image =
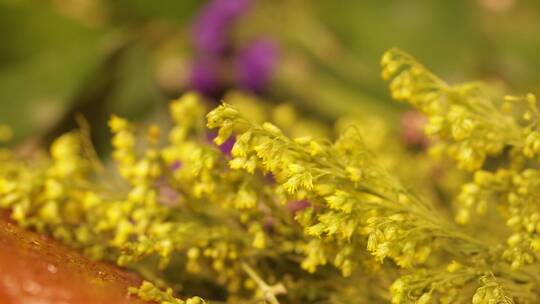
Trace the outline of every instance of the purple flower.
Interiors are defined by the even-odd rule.
[[[170,165],[170,169],[173,171],[175,171],[181,168],[182,166],[182,162],[178,160],[174,162]]]
[[[179,204],[180,198],[180,194],[170,186],[168,185],[163,185],[158,188],[158,202],[159,202],[164,205],[171,206],[175,206]]]
[[[220,91],[221,87],[221,80],[219,74],[219,62],[210,58],[202,59],[196,60],[192,67],[190,76],[189,83],[190,88],[208,96],[216,95]]]
[[[226,155],[231,156],[231,152],[233,147],[235,143],[235,138],[232,136],[226,140],[221,146],[220,144],[220,150]]]
[[[237,57],[236,70],[237,68],[237,80],[240,87],[256,92],[261,91],[268,83],[277,61],[278,57],[278,49],[276,43],[269,39],[257,39],[240,52]]]
[[[189,87],[211,98],[219,99],[224,90],[228,87],[239,87],[256,93],[261,92],[268,82],[278,57],[278,49],[274,41],[267,39],[257,39],[253,41],[242,50],[237,51],[231,43],[229,36],[236,21],[246,13],[251,4],[249,0],[211,0],[201,11],[193,23],[192,32],[196,53],[190,76]],[[223,73],[229,66],[234,66],[235,78],[229,77]]]
[[[237,18],[244,14],[247,10],[249,5],[249,0],[211,0],[202,10],[194,22],[193,31],[194,42],[197,49],[202,52],[209,54],[218,55],[225,51],[227,44],[227,40],[230,28]]]
[[[424,134],[424,128],[427,123],[427,118],[421,113],[417,111],[406,111],[402,116],[400,120],[401,130],[401,138],[407,146],[411,147],[415,147],[423,149],[429,147],[429,141],[428,137]]]
[[[230,136],[223,144],[222,143],[219,147],[222,153],[228,156],[231,156],[231,152],[233,147],[235,143],[235,138],[234,136]],[[209,132],[207,136],[208,141],[213,142],[213,139],[218,135],[214,132]]]
[[[160,177],[156,182],[158,193],[158,202],[164,205],[173,206],[178,205],[180,201],[181,196],[169,183],[165,177]],[[182,164],[178,161],[177,161],[171,165],[171,167],[178,163],[180,165]]]
[[[276,182],[274,175],[271,173],[269,172],[264,175],[264,180],[270,184],[275,184]]]
[[[311,204],[309,201],[305,200],[299,200],[301,201],[297,201],[289,202],[286,206],[286,207],[290,212],[294,214],[307,208],[311,206]]]
[[[275,225],[276,223],[273,217],[269,216],[266,216],[263,220],[263,227],[266,232],[270,233],[274,231]]]

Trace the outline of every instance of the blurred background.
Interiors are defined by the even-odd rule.
[[[412,54],[437,74],[451,82],[479,79],[505,87],[509,92],[522,93],[527,92],[540,93],[540,1],[511,0],[393,1],[366,0],[356,1],[246,0],[0,0],[0,123],[13,127],[12,144],[46,144],[57,135],[77,126],[76,115],[81,113],[90,123],[97,151],[107,151],[109,137],[106,122],[112,112],[137,121],[158,120],[167,115],[167,103],[187,90],[196,90],[216,104],[228,94],[243,94],[273,104],[287,103],[318,121],[331,122],[342,115],[379,116],[396,125],[405,107],[391,101],[384,82],[380,79],[379,60],[384,50],[396,46]]]

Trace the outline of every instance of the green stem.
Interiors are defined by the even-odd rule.
[[[271,304],[279,304],[279,302],[276,297],[277,286],[269,286],[247,263],[243,262],[241,264],[242,269],[249,275],[251,279],[255,281],[255,282],[263,292],[265,300],[266,300]],[[278,285],[281,286],[283,289],[283,285]]]

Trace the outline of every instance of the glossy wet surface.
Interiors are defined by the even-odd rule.
[[[135,275],[108,264],[95,262],[90,260],[81,254],[68,248],[49,238],[36,233],[24,230],[8,221],[4,215],[0,214],[0,304],[80,304],[120,303],[145,303],[139,299],[128,296],[127,291],[128,286],[138,286],[141,280]]]

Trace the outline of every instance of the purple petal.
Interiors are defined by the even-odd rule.
[[[263,220],[263,227],[266,232],[270,232],[270,233],[274,231],[275,225],[276,224],[274,218],[270,216],[266,216]]]
[[[256,92],[261,91],[268,83],[278,59],[278,48],[275,42],[269,39],[259,39],[254,41],[239,53],[237,59],[237,74],[239,86],[243,88]]]
[[[220,150],[226,155],[231,156],[231,152],[233,147],[235,143],[235,138],[231,136],[230,138],[225,141],[221,146],[220,144]]]
[[[302,210],[311,206],[311,204],[309,201],[305,200],[299,200],[301,201],[297,201],[289,202],[286,207],[289,211],[294,214]]]
[[[249,0],[213,0],[203,8],[193,24],[193,36],[195,45],[198,50],[208,54],[212,54],[216,55],[221,53],[225,50],[229,31],[236,19],[245,13],[249,6]]]
[[[214,95],[221,90],[221,80],[219,74],[219,64],[216,60],[208,59],[200,59],[195,61],[192,67],[190,75],[189,84],[190,88],[208,96]]]
[[[269,172],[264,175],[264,180],[270,184],[275,184],[276,182],[274,175],[271,173]]]
[[[175,171],[181,168],[182,166],[182,162],[178,160],[174,162],[170,165],[170,169],[173,171]]]
[[[223,144],[222,143],[219,147],[223,154],[228,155],[226,156],[231,156],[231,152],[235,142],[235,138],[234,136],[230,136]],[[217,136],[216,132],[209,132],[207,136],[208,141],[213,142],[214,138]]]
[[[407,146],[412,147],[425,148],[429,146],[429,141],[428,137],[424,134],[424,128],[427,122],[427,118],[421,113],[417,111],[407,111],[402,115],[400,120],[401,128],[401,139]]]

